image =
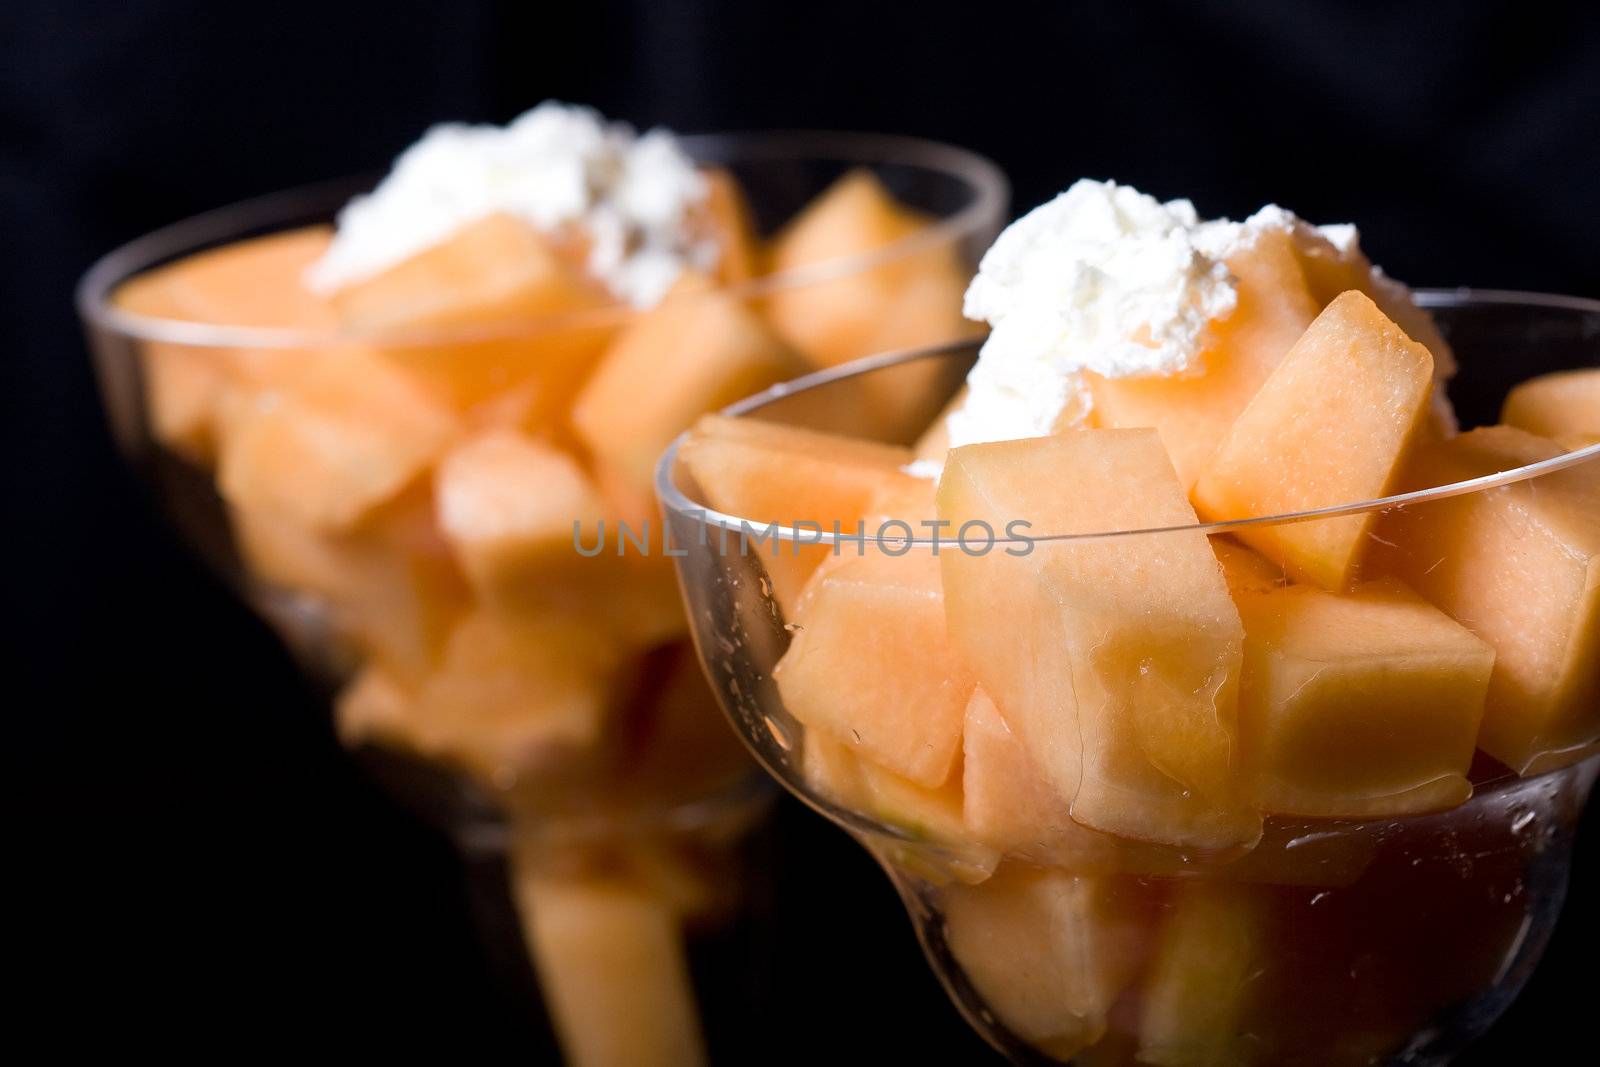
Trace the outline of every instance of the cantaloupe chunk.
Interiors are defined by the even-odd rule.
[[[381,666],[369,665],[361,670],[339,693],[334,704],[336,730],[342,742],[351,746],[373,741],[403,744],[409,728],[410,709],[413,696],[395,676]]]
[[[1591,463],[1514,484],[1398,509],[1384,520],[1376,569],[1395,574],[1494,648],[1496,656],[1478,746],[1512,768],[1528,775],[1573,761],[1600,740],[1600,464]],[[1407,485],[1420,489],[1487,475],[1561,455],[1560,446],[1511,427],[1489,427],[1426,447],[1412,464]]]
[[[411,743],[423,754],[460,765],[491,787],[510,792],[549,786],[593,770],[613,736],[613,710],[621,681],[617,650],[612,640],[570,618],[507,618],[480,611],[466,616],[451,633],[440,668],[418,689],[412,717]]]
[[[741,299],[707,288],[704,279],[690,277],[680,281],[662,303],[633,319],[610,345],[573,406],[572,423],[590,451],[645,493],[650,490],[656,462],[667,445],[698,417],[773,384],[805,373],[806,367]]]
[[[512,886],[529,947],[567,1061],[578,1067],[691,1067],[706,1060],[678,916],[670,902],[624,879],[567,879],[520,869]]]
[[[844,532],[855,534],[879,485],[900,474],[900,468],[911,460],[909,450],[858,439],[825,434],[749,418],[705,417],[696,422],[692,435],[679,450],[678,457],[712,508],[758,523],[812,523],[830,533],[837,523]],[[772,586],[772,595],[788,617],[792,617],[802,588],[814,570],[832,554],[831,546],[796,542],[756,542],[760,530],[752,532],[748,547],[751,553],[760,552],[760,561]]]
[[[1218,563],[1203,533],[1180,531],[1157,535],[1003,545],[985,555],[950,550],[941,553],[949,632],[954,643],[1079,823],[1123,836],[1196,848],[1230,848],[1251,844],[1260,835],[1260,819],[1235,790],[1232,748],[1243,632]],[[980,520],[999,533],[1015,520],[1030,522],[1033,537],[1191,524],[1194,516],[1155,430],[1088,430],[1051,437],[968,446],[950,451],[938,492],[939,516],[957,529]]]
[[[288,384],[238,395],[226,411],[217,485],[231,503],[248,510],[277,512],[318,531],[348,529],[378,505],[395,497],[441,453],[455,431],[454,418],[368,347],[347,346],[323,351],[314,364]]]
[[[1103,1037],[1112,1004],[1138,973],[1148,949],[1150,914],[1147,893],[1133,881],[1084,877],[1009,867],[981,885],[948,887],[943,896],[945,941],[967,980],[990,1011],[1014,1036],[1049,1056],[1067,1060]]]
[[[900,242],[930,225],[928,219],[899,205],[875,175],[866,170],[853,170],[839,179],[785,226],[772,243],[769,269],[777,274],[809,268],[825,276],[829,265],[847,268],[838,276],[781,289],[770,297],[767,310],[780,333],[818,366],[831,366],[877,352],[956,339],[973,331],[960,314],[966,278],[952,247],[939,245],[865,269],[848,269],[847,261]]]
[[[1586,368],[1544,375],[1523,382],[1510,391],[1502,408],[1501,422],[1575,448],[1600,443],[1600,368]]]
[[[236,548],[252,580],[307,597],[327,608],[337,633],[407,684],[414,684],[434,668],[449,633],[468,606],[469,590],[433,520],[433,502],[425,487],[419,487],[374,511],[352,530],[331,532],[314,529],[280,512],[234,508],[230,512]],[[293,644],[301,635],[288,634]]]
[[[821,730],[809,730],[804,734],[801,769],[806,784],[818,795],[847,810],[853,811],[899,831],[910,842],[900,846],[882,839],[876,843],[896,863],[939,885],[953,880],[975,885],[991,876],[1000,860],[999,851],[973,838],[963,820],[960,775],[954,775],[942,785],[932,788],[923,787],[857,754],[856,749]]]
[[[692,646],[685,641],[654,654],[648,671],[641,676],[630,705],[625,780],[615,792],[641,795],[656,805],[669,804],[673,798],[702,798],[754,770],[741,740],[723,716]]]
[[[1303,585],[1236,596],[1246,634],[1239,720],[1240,751],[1259,805],[1266,813],[1355,818],[1413,814],[1456,806],[1472,794],[1467,778],[1494,658],[1493,649],[1403,585],[1393,579],[1363,584],[1340,596]]]
[[[1299,339],[1224,437],[1193,488],[1196,507],[1206,519],[1219,520],[1266,516],[1372,499],[1393,491],[1407,454],[1427,413],[1432,386],[1433,361],[1426,348],[1407,337],[1362,293],[1351,291],[1335,299]],[[1348,586],[1368,544],[1376,514],[1368,512],[1311,521],[1240,528],[1235,535],[1304,580],[1338,593]]]
[[[298,330],[332,334],[338,319],[329,303],[311,293],[301,281],[305,269],[325,252],[333,233],[328,226],[315,226],[228,244],[140,275],[120,287],[111,297],[115,306],[139,315],[214,325]],[[282,348],[232,349],[153,341],[141,344],[147,400],[153,429],[159,440],[191,458],[208,462],[214,457],[215,410],[233,370],[257,368],[295,356]]]
[[[1262,1052],[1248,1031],[1247,1018],[1260,993],[1268,951],[1265,939],[1269,901],[1260,891],[1240,886],[1200,881],[1175,885],[1161,926],[1153,962],[1143,988],[1143,1010],[1139,1026],[1138,1062],[1159,1067],[1237,1067],[1262,1061]]]
[[[1229,258],[1227,264],[1238,280],[1238,302],[1232,313],[1212,325],[1212,335],[1194,368],[1177,376],[1114,378],[1087,374],[1098,424],[1109,427],[1157,427],[1183,485],[1191,488],[1213,451],[1248,404],[1317,315],[1320,305],[1313,300],[1287,232],[1265,231],[1253,244]]]
[[[831,560],[806,593],[794,617],[795,636],[773,675],[786,708],[810,729],[826,731],[863,756],[924,787],[936,787],[948,780],[959,751],[964,710],[973,686],[972,676],[946,640],[939,560],[926,549],[914,549],[901,557],[875,553]]]
[[[1213,535],[1211,545],[1221,565],[1231,595],[1237,600],[1242,593],[1266,593],[1288,585],[1290,580],[1282,567],[1256,552],[1232,541],[1226,535]]]
[[[444,402],[461,410],[517,386],[532,391],[529,399],[541,419],[563,413],[623,315],[602,310],[616,303],[531,225],[498,213],[462,227],[447,240],[371,278],[357,281],[333,293],[332,299],[349,329],[385,339],[384,353],[422,381]]]
[[[701,174],[706,183],[706,198],[697,213],[697,221],[705,227],[720,252],[716,265],[716,280],[725,285],[735,285],[748,281],[760,272],[760,246],[751,209],[738,180],[728,171],[721,168],[704,168]]]

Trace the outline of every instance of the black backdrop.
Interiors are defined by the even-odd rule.
[[[239,1049],[449,1050],[463,1058],[546,1047],[542,1023],[500,982],[478,947],[460,870],[446,844],[389,806],[338,754],[323,716],[269,636],[188,558],[151,516],[108,449],[70,306],[70,285],[95,254],[154,225],[255,193],[382,164],[433,120],[506,118],[546,96],[593,103],[614,116],[686,130],[796,126],[900,130],[958,141],[994,156],[1014,177],[1017,209],[1032,206],[1080,175],[1113,177],[1235,217],[1274,199],[1317,221],[1359,220],[1373,256],[1409,282],[1600,293],[1600,17],[1595,6],[1508,2],[1123,3],[651,0],[550,3],[290,0],[250,5],[198,0],[5,0],[0,12],[0,325],[10,666],[4,749],[12,783],[10,880],[21,889],[10,969],[30,990],[19,1019],[62,1047],[158,1048],[223,1055]],[[729,981],[730,1033],[745,1045],[732,1062],[892,1057],[984,1062],[988,1054],[957,1021],[924,968],[889,887],[856,849],[816,818],[786,806],[771,863],[780,898],[770,974]],[[1589,1020],[1600,836],[1592,818],[1567,915],[1532,988],[1468,1062],[1569,1062]]]

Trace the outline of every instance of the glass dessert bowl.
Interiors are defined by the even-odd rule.
[[[316,683],[334,693],[339,734],[398,798],[454,836],[473,859],[503,855],[552,1018],[569,1055],[583,1062],[691,1062],[704,1056],[679,935],[738,910],[736,846],[767,800],[767,787],[721,721],[691,650],[670,563],[661,553],[650,484],[656,454],[697,415],[772,383],[878,349],[961,337],[960,290],[1005,212],[1006,182],[988,161],[950,146],[871,134],[632,135],[581,110],[544,106],[503,130],[453,127],[432,133],[364,200],[370,181],[292,191],[200,216],[144,237],[104,257],[83,280],[78,297],[115,438],[185,537],[273,624]],[[884,396],[849,414],[891,432],[897,398]]]
[[[944,453],[945,418],[921,439],[815,435],[812,411],[848,409],[852,395],[921,362],[954,395],[979,359],[976,343],[875,359],[766,392],[699,424],[664,456],[657,476],[699,650],[728,716],[769,774],[872,851],[900,891],[928,957],[960,1012],[1012,1061],[1156,1065],[1442,1063],[1494,1022],[1536,965],[1565,896],[1573,833],[1597,773],[1600,526],[1599,301],[1467,290],[1417,293],[1460,360],[1449,393],[1466,426],[1508,423],[1463,434],[1430,425],[1426,374],[1412,391],[1411,453],[1388,493],[1201,523],[1152,431],[1106,428],[959,448],[947,454],[937,486],[912,464]],[[1236,463],[1230,487],[1314,464],[1353,475],[1381,444],[1382,428],[1336,389],[1316,389],[1311,409],[1273,400],[1272,381],[1306,387],[1319,345],[1305,342],[1242,413],[1211,465]],[[1368,308],[1331,300],[1305,338],[1349,337]]]

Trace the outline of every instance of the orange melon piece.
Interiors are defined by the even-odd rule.
[[[547,419],[562,414],[622,316],[612,299],[531,225],[507,215],[491,215],[461,228],[447,240],[371,278],[351,283],[331,296],[347,327],[386,340],[384,353],[422,381],[444,402],[461,410],[516,387],[529,391],[534,418]]]
[[[1248,1018],[1259,999],[1269,953],[1266,938],[1269,900],[1259,892],[1242,886],[1201,881],[1175,884],[1159,933],[1150,971],[1144,982],[1137,1062],[1158,1067],[1236,1067],[1262,1061],[1262,1052],[1249,1033]]]
[[[510,619],[478,610],[462,619],[450,634],[440,667],[418,688],[411,717],[410,743],[425,755],[460,765],[489,786],[507,792],[536,789],[592,770],[612,741],[613,709],[621,681],[618,651],[611,639],[573,620],[559,617]]]
[[[737,179],[724,168],[706,168],[700,172],[706,183],[706,198],[698,213],[700,221],[719,250],[716,272],[717,281],[725,285],[736,285],[747,281],[759,274],[761,251],[751,208]]]
[[[810,729],[826,731],[856,752],[923,787],[936,788],[949,778],[959,751],[964,710],[974,682],[946,639],[939,560],[926,550],[913,550],[901,558],[877,553],[833,559],[808,588],[794,617],[795,636],[773,675],[786,708]]]
[[[1267,230],[1250,246],[1226,260],[1237,279],[1238,302],[1232,313],[1212,325],[1212,335],[1195,368],[1179,376],[1108,378],[1086,373],[1098,425],[1109,427],[1154,427],[1159,430],[1183,485],[1191,488],[1220,441],[1318,313],[1320,306],[1311,295],[1288,233]]]
[[[1592,462],[1532,480],[1399,509],[1385,519],[1377,568],[1395,574],[1490,645],[1497,652],[1477,745],[1495,758],[1526,775],[1574,761],[1600,740],[1600,464]],[[1514,468],[1562,454],[1560,446],[1512,427],[1488,427],[1425,448],[1413,463],[1408,479],[1413,488],[1442,485]]]
[[[355,530],[330,532],[317,530],[279,512],[234,508],[230,511],[235,543],[246,570],[254,580],[308,597],[329,608],[336,631],[409,685],[433,669],[451,629],[466,609],[469,590],[433,520],[431,499],[425,491],[412,491],[372,513]]]
[[[520,868],[513,883],[513,892],[535,968],[567,1061],[579,1067],[686,1067],[707,1062],[679,920],[671,901],[629,880],[562,878]]]
[[[335,701],[335,721],[337,733],[344,744],[352,746],[372,741],[393,744],[403,744],[407,735],[410,707],[413,696],[399,680],[381,666],[364,667],[339,693]]]
[[[678,452],[679,459],[712,508],[758,523],[775,522],[791,525],[806,521],[831,533],[836,523],[846,532],[855,533],[878,488],[911,460],[908,450],[859,439],[821,433],[748,418],[704,416]],[[802,587],[815,569],[831,555],[830,546],[792,542],[756,543],[757,531],[751,534],[749,552],[757,554],[772,587],[772,595],[788,617],[793,617]]]
[[[304,270],[324,253],[333,236],[330,227],[314,226],[234,243],[189,257],[131,279],[112,295],[114,306],[144,316],[207,324],[299,330],[330,333],[337,328],[337,318],[329,304],[313,294],[301,283]],[[288,356],[286,349],[225,349],[150,340],[141,344],[148,409],[156,438],[190,458],[208,463],[215,455],[215,411],[233,371],[268,365]]]
[[[1231,595],[1237,600],[1241,595],[1249,593],[1268,593],[1287,585],[1289,580],[1282,567],[1259,554],[1220,535],[1213,535],[1211,545],[1221,565]]]
[[[1136,976],[1147,952],[1150,917],[1147,894],[1134,882],[1007,867],[982,885],[948,887],[943,895],[944,939],[966,978],[990,1011],[1013,1035],[1047,1055],[1066,1061],[1102,1038],[1113,1003]]]
[[[324,351],[302,375],[280,386],[236,395],[226,411],[218,473],[218,488],[231,503],[246,510],[277,512],[314,530],[347,530],[374,508],[395,497],[424,471],[444,449],[456,430],[453,417],[368,347],[348,346]]]
[[[973,331],[960,315],[966,279],[952,247],[937,247],[868,269],[850,269],[840,276],[781,289],[769,298],[768,311],[779,332],[818,366],[831,366],[880,351],[956,339]],[[778,274],[810,268],[826,275],[826,265],[846,266],[846,262],[908,238],[929,224],[926,218],[899,205],[877,176],[860,168],[845,175],[819,195],[775,236],[768,261],[771,272]],[[924,317],[904,313],[920,308],[932,315]]]
[[[999,852],[975,840],[964,825],[959,775],[934,788],[926,788],[858,755],[856,749],[821,730],[809,730],[804,734],[801,771],[807,785],[818,795],[847,810],[855,812],[900,831],[911,842],[899,847],[879,841],[895,862],[940,885],[953,880],[973,884],[987,879],[994,871],[1000,860]]]
[[[1268,813],[1343,818],[1387,817],[1445,809],[1464,802],[1473,792],[1467,778],[1495,653],[1489,646],[1396,580],[1360,584],[1340,597],[1304,585],[1238,595],[1237,602],[1246,633],[1239,720],[1240,752],[1259,805]]]
[[[1333,301],[1299,339],[1225,436],[1194,486],[1193,495],[1199,514],[1212,520],[1265,516],[1372,499],[1393,491],[1407,454],[1425,420],[1432,388],[1433,361],[1426,348],[1407,337],[1365,296],[1352,290]],[[1376,515],[1362,513],[1297,523],[1242,528],[1233,535],[1287,568],[1296,577],[1337,593],[1348,586],[1367,547]]]
[[[1508,394],[1500,416],[1503,423],[1575,448],[1600,443],[1600,368],[1587,368],[1543,375],[1521,383]]]
[[[1202,532],[1177,532],[1158,535],[998,546],[988,555],[942,551],[946,614],[953,643],[1079,823],[1121,836],[1194,848],[1223,849],[1249,845],[1260,836],[1260,818],[1235,791],[1232,752],[1243,631],[1215,556]],[[1192,523],[1194,516],[1155,430],[1088,430],[1044,438],[968,446],[950,451],[938,492],[939,516],[958,530],[967,522],[984,522],[998,532],[1021,518],[1036,536],[1163,527]]]
[[[804,374],[806,366],[775,337],[760,317],[735,297],[707,288],[703,278],[683,278],[663,302],[632,320],[612,342],[573,407],[572,422],[589,451],[646,494],[652,485],[655,465],[665,447],[697,417],[780,381]]]

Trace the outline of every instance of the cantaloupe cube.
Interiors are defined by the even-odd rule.
[[[1544,375],[1521,383],[1508,394],[1502,411],[1501,422],[1575,448],[1600,443],[1600,368],[1586,368]]]
[[[1182,531],[1157,535],[1000,545],[986,555],[950,550],[941,553],[949,631],[953,642],[1079,823],[1123,836],[1196,848],[1230,848],[1251,844],[1260,834],[1260,820],[1237,793],[1232,754],[1242,630],[1219,565],[1203,533]],[[956,529],[980,520],[999,533],[1015,520],[1030,522],[1033,537],[1191,524],[1194,516],[1155,430],[1087,430],[1058,436],[962,447],[950,452],[938,493],[939,515]]]
[[[973,332],[960,313],[966,279],[952,247],[938,246],[867,269],[847,265],[849,261],[907,238],[929,225],[928,219],[899,205],[877,177],[867,170],[852,170],[816,198],[773,239],[769,267],[775,274],[810,268],[827,279],[781,289],[770,297],[767,310],[780,333],[818,366],[831,366],[880,351],[957,339]],[[840,276],[828,277],[826,264],[842,268]]]
[[[742,300],[706,287],[703,279],[682,280],[660,304],[634,318],[613,341],[574,404],[572,424],[590,451],[645,493],[651,488],[656,461],[669,443],[698,417],[780,381],[805,374],[806,366],[775,337],[763,321]]]
[[[384,353],[429,386],[442,401],[458,409],[469,407],[516,386],[533,388],[541,418],[562,413],[623,316],[613,300],[531,225],[499,213],[462,227],[451,238],[373,277],[352,283],[331,297],[348,328],[385,339]]]
[[[678,916],[669,902],[623,879],[565,879],[531,870],[519,871],[513,889],[529,948],[567,1061],[578,1067],[685,1067],[706,1061]]]
[[[809,589],[794,617],[795,636],[773,675],[787,710],[813,730],[824,730],[865,757],[924,787],[936,787],[948,780],[959,750],[964,709],[973,685],[971,674],[946,639],[939,561],[929,550],[914,549],[900,558],[879,553],[833,559]]]
[[[1478,746],[1521,773],[1534,773],[1575,760],[1600,738],[1600,466],[1592,463],[1509,485],[1399,509],[1385,519],[1377,568],[1395,574],[1494,648],[1496,656]],[[1418,489],[1479,477],[1561,455],[1560,446],[1510,427],[1481,428],[1424,449],[1412,465],[1407,484]]]
[[[410,710],[413,696],[397,678],[381,666],[368,665],[340,691],[335,702],[335,725],[341,741],[352,746],[372,741],[403,745],[409,732]]]
[[[1261,1061],[1261,1051],[1249,1032],[1248,1016],[1262,994],[1269,901],[1258,889],[1222,883],[1197,881],[1175,885],[1162,923],[1151,969],[1144,983],[1137,1062],[1158,1067],[1237,1067]]]
[[[1288,585],[1290,580],[1282,567],[1256,552],[1232,541],[1226,535],[1213,535],[1211,545],[1221,565],[1231,595],[1237,600],[1242,593],[1266,593]]]
[[[1133,881],[1086,877],[1009,867],[981,885],[948,887],[943,896],[945,941],[969,983],[995,1017],[1015,1036],[1049,1056],[1067,1060],[1102,1038],[1112,1004],[1138,973],[1148,949],[1150,914],[1146,892]]]
[[[677,455],[711,507],[758,523],[813,523],[830,533],[837,523],[846,532],[855,534],[877,489],[911,460],[906,449],[756,420],[706,416],[699,420]],[[832,552],[830,546],[795,542],[754,542],[760,531],[753,532],[748,551],[757,553],[773,588],[773,596],[788,617],[792,617],[806,579]]]
[[[251,511],[274,511],[316,530],[347,530],[375,507],[397,496],[443,451],[456,429],[453,417],[369,348],[348,346],[324,351],[305,372],[284,385],[238,395],[226,412],[218,475],[219,489],[232,504]]]
[[[720,168],[706,168],[700,172],[706,183],[706,198],[699,212],[700,220],[719,250],[716,272],[717,281],[725,285],[735,285],[748,281],[760,272],[761,251],[751,208],[737,179],[727,170]]]
[[[461,765],[490,786],[510,793],[540,788],[592,770],[613,737],[613,711],[622,678],[614,641],[578,621],[561,617],[510,619],[480,611],[463,618],[450,635],[441,666],[418,690],[413,714],[413,743],[424,754]]]
[[[304,595],[325,606],[337,633],[352,643],[361,654],[376,659],[387,672],[411,685],[434,668],[451,629],[467,608],[468,588],[433,520],[433,502],[421,486],[373,512],[352,530],[328,532],[315,529],[279,512],[233,508],[230,512],[236,548],[251,579],[292,593]],[[292,644],[300,640],[321,641],[322,634],[288,634]]]
[[[1298,340],[1226,435],[1195,484],[1193,496],[1200,514],[1211,521],[1266,516],[1372,499],[1393,491],[1406,456],[1427,413],[1434,365],[1427,349],[1404,335],[1368,298],[1353,290],[1335,299]],[[1235,535],[1304,580],[1338,593],[1349,585],[1368,543],[1376,515],[1369,512],[1303,522],[1241,528]]]
[[[701,798],[751,772],[754,768],[742,743],[723,715],[692,646],[687,641],[655,652],[630,701],[625,776],[614,792],[639,795],[660,806],[674,798]]]
[[[901,832],[910,842],[899,846],[880,840],[879,844],[894,862],[937,885],[957,881],[973,885],[990,877],[1001,859],[998,850],[974,839],[963,822],[960,775],[955,775],[938,787],[926,788],[858,755],[856,749],[821,730],[808,730],[804,736],[800,770],[808,786],[818,795],[847,810],[856,812]]]
[[[1236,597],[1246,634],[1239,721],[1240,751],[1261,809],[1274,814],[1358,818],[1412,814],[1456,806],[1472,794],[1467,778],[1494,658],[1493,649],[1403,585],[1393,579],[1357,585],[1349,594],[1335,595],[1304,585]]]
[[[338,324],[332,306],[306,289],[301,279],[305,269],[325,252],[333,233],[328,226],[315,226],[238,242],[192,256],[133,278],[112,295],[115,306],[139,315],[215,325],[301,330],[313,333],[332,333]],[[231,349],[153,341],[141,344],[147,401],[153,429],[158,439],[192,459],[208,462],[214,457],[215,410],[234,369],[260,368],[292,355],[281,348]]]
[[[1232,313],[1212,325],[1212,337],[1200,355],[1198,365],[1183,375],[1110,379],[1091,374],[1085,376],[1090,385],[1098,425],[1109,427],[1153,426],[1159,430],[1183,485],[1190,488],[1220,441],[1317,314],[1320,306],[1312,298],[1288,234],[1267,230],[1249,247],[1230,257],[1226,264],[1238,279],[1238,302]]]

